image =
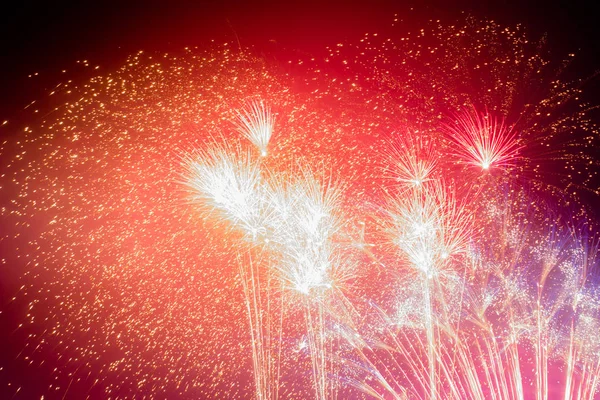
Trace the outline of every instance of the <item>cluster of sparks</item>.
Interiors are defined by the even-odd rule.
[[[584,399],[600,397],[600,290],[598,286],[596,229],[581,194],[596,195],[598,133],[577,86],[563,82],[539,44],[530,42],[522,31],[470,20],[461,25],[445,26],[434,20],[418,32],[385,39],[371,33],[354,44],[338,44],[320,58],[301,57],[282,64],[224,44],[207,51],[188,49],[176,55],[133,55],[121,69],[79,85],[67,81],[52,91],[52,109],[2,145],[2,185],[3,273],[19,279],[18,290],[4,309],[27,304],[13,335],[27,336],[15,358],[45,379],[44,395],[80,398],[202,398]],[[23,387],[8,375],[6,393],[32,397],[36,388]],[[11,373],[0,365],[0,376]]]

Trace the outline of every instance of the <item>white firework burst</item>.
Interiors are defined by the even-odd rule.
[[[249,141],[257,147],[263,157],[267,155],[267,147],[272,135],[275,121],[270,108],[264,104],[262,100],[257,100],[248,103],[246,107],[236,112],[238,117],[237,126],[238,131],[244,135]]]

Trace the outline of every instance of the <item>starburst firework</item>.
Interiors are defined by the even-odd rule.
[[[470,111],[466,111],[456,117],[456,122],[447,128],[451,138],[458,148],[456,153],[465,163],[478,166],[485,170],[492,168],[506,168],[516,164],[520,146],[518,140],[517,132],[502,121],[495,118],[488,113],[480,113],[474,109]]]
[[[271,138],[275,121],[270,109],[261,101],[253,101],[248,104],[247,107],[237,112],[238,120],[238,130],[249,140],[253,143],[260,152],[261,156],[267,156],[267,147]]]

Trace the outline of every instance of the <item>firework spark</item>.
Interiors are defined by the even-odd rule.
[[[261,101],[255,101],[249,103],[245,109],[237,112],[238,120],[238,130],[249,140],[253,143],[260,152],[261,156],[267,156],[267,147],[272,135],[275,121],[270,109]]]
[[[474,108],[471,112],[466,111],[457,116],[455,124],[447,126],[452,139],[458,147],[457,155],[466,163],[478,166],[485,170],[492,168],[507,168],[516,163],[520,146],[518,140],[517,132],[505,125],[505,123],[493,117],[488,113],[479,113]]]

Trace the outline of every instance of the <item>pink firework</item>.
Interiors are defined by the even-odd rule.
[[[454,123],[447,126],[449,137],[457,145],[456,153],[461,159],[463,163],[478,166],[485,170],[493,168],[500,168],[505,169],[513,166],[518,158],[519,151],[522,147],[519,143],[517,132],[500,120],[487,112],[481,113],[474,108],[457,115]]]

